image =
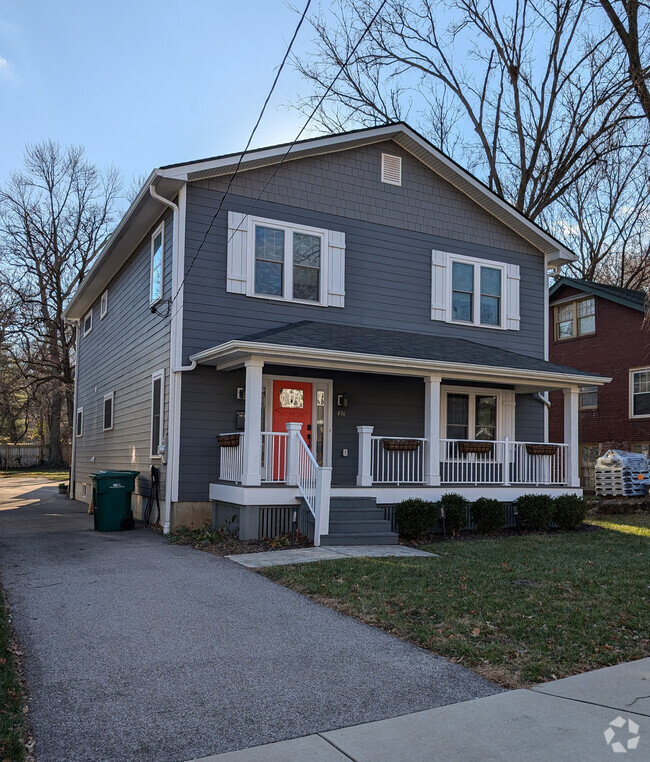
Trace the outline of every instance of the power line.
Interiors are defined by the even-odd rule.
[[[280,160],[275,166],[271,174],[257,195],[244,214],[243,219],[248,217],[266,189],[273,179],[295,145],[321,106],[338,79],[351,60],[388,0],[382,0],[377,10],[365,27],[361,35],[343,63],[339,66],[339,70],[318,101],[300,130],[287,149]],[[185,275],[177,293],[185,282],[198,256],[200,249],[210,232],[234,178],[234,174],[216,212],[212,219],[199,248],[193,258],[192,262]],[[206,273],[212,270],[232,239],[236,230],[228,238],[217,254],[213,264],[207,268]],[[237,165],[237,170],[240,166],[243,158],[242,154]],[[178,313],[178,307],[172,317]]]
[[[300,29],[305,19],[312,1],[308,0],[306,4],[272,84],[245,147],[231,176],[213,217],[197,250],[176,292],[169,303],[169,309],[163,317],[167,317],[172,306],[175,301],[202,249],[222,207],[226,197],[239,170],[245,155],[249,148],[278,82],[279,78],[289,56]]]

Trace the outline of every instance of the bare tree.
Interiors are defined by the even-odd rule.
[[[650,92],[647,81],[650,76],[650,12],[650,4],[637,0],[620,0],[612,3],[608,0],[599,0],[623,46],[628,60],[628,71],[630,80],[646,117],[650,122]]]
[[[74,147],[63,149],[53,141],[45,141],[26,148],[23,171],[14,173],[0,192],[0,277],[6,289],[19,306],[17,318],[7,330],[5,341],[14,355],[28,384],[33,390],[46,389],[49,401],[48,432],[51,465],[61,465],[62,411],[65,404],[64,420],[73,421],[73,378],[71,354],[75,339],[74,332],[63,320],[63,310],[68,300],[87,272],[94,257],[107,237],[121,189],[116,170],[101,171],[87,161],[82,148]]]
[[[324,102],[319,114],[320,125],[330,130],[407,119],[435,143],[482,178],[496,192],[534,220],[563,196],[574,183],[623,147],[637,143],[636,126],[640,119],[634,93],[621,68],[622,55],[613,30],[590,25],[590,7],[587,0],[409,0],[391,0]],[[313,84],[313,94],[302,102],[303,109],[313,108],[356,42],[375,5],[371,0],[340,0],[336,6],[312,21],[318,41],[315,54],[297,62],[298,70]]]

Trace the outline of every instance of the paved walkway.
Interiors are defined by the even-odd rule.
[[[536,686],[533,690],[518,690],[393,718],[322,733],[274,744],[206,758],[202,762],[374,762],[473,762],[515,760],[525,762],[610,762],[624,753],[630,762],[650,759],[650,658]]]
[[[229,555],[225,557],[247,568],[264,568],[274,566],[315,562],[325,560],[361,557],[425,557],[434,558],[438,555],[406,546],[331,546],[314,548],[290,549],[266,552]]]
[[[95,533],[85,505],[58,497],[56,484],[33,480],[0,480],[0,572],[25,660],[38,762],[177,762],[394,717],[497,692],[501,689],[463,668],[317,604],[234,563],[190,548],[169,545],[161,536],[143,529],[122,533]]]

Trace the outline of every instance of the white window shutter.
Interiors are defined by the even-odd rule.
[[[431,299],[431,319],[445,321],[449,320],[448,313],[448,301],[449,253],[442,251],[432,250],[432,276]]]
[[[505,306],[506,312],[506,322],[505,327],[509,330],[519,330],[520,326],[520,269],[518,265],[508,264],[506,267],[506,285],[505,290],[506,302]]]
[[[327,306],[341,307],[345,307],[345,233],[334,231],[328,231],[328,283]]]
[[[227,278],[227,292],[242,294],[247,294],[247,282],[248,278],[247,255],[248,223],[245,214],[229,211],[228,218]]]

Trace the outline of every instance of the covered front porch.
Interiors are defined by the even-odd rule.
[[[243,404],[242,428],[218,431],[219,457],[209,499],[230,507],[301,506],[309,512],[315,545],[331,532],[330,505],[345,500],[369,499],[382,506],[415,496],[436,501],[446,491],[462,492],[471,500],[489,495],[510,503],[523,493],[579,491],[577,454],[579,384],[606,381],[539,360],[495,349],[488,354],[493,365],[410,356],[409,334],[399,334],[403,355],[314,348],[263,341],[232,342],[191,358],[227,373],[244,370],[244,384],[237,393]],[[547,403],[544,393],[552,389],[564,390],[565,442],[546,442]],[[425,347],[417,352],[435,355],[435,347]],[[347,335],[359,329],[340,327]]]

